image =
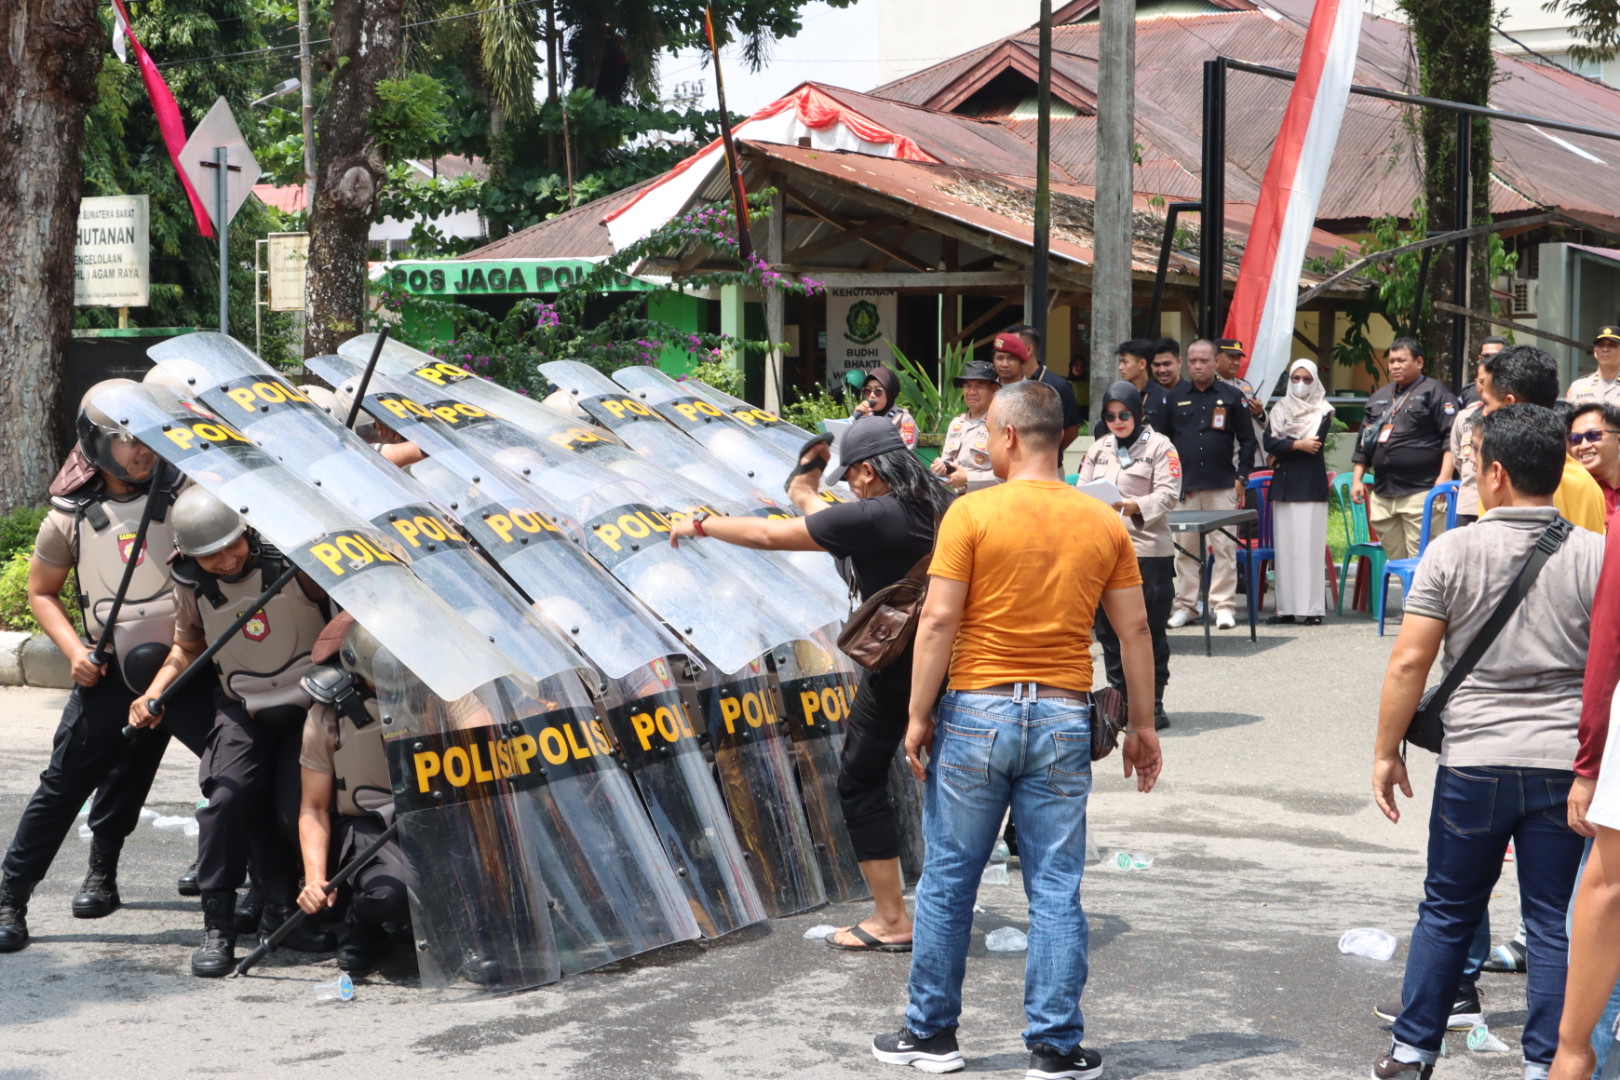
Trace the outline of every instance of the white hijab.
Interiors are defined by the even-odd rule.
[[[1269,412],[1269,422],[1272,433],[1280,437],[1297,438],[1316,437],[1323,417],[1333,412],[1333,407],[1326,401],[1326,392],[1319,376],[1316,364],[1309,359],[1297,359],[1289,366],[1288,373],[1290,378],[1296,370],[1305,369],[1313,379],[1303,393],[1296,393],[1296,384],[1290,382],[1284,396]]]

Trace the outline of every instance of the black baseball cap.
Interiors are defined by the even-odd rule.
[[[822,481],[829,486],[839,483],[850,466],[895,450],[906,451],[906,445],[892,422],[885,417],[863,417],[852,422],[834,442],[832,448],[832,459]]]
[[[1609,341],[1620,342],[1620,326],[1609,325],[1600,327],[1594,336],[1594,344],[1603,341]]]
[[[982,381],[1000,385],[993,362],[978,360],[966,363],[961,374],[953,378],[954,385],[961,387],[965,382],[973,380]]]

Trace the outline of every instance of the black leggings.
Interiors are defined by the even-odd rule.
[[[1175,595],[1174,556],[1140,558],[1138,562],[1143,582],[1143,598],[1152,639],[1155,673],[1155,703],[1162,702],[1164,688],[1169,680],[1169,663],[1170,651],[1166,631]],[[1102,648],[1108,684],[1124,692],[1125,684],[1119,641],[1107,619],[1105,611],[1099,605],[1094,624],[1094,634]]]
[[[911,681],[912,653],[908,651],[883,672],[863,672],[847,726],[837,783],[842,809],[856,859],[861,862],[894,859],[901,854],[899,819],[888,788],[891,763],[908,727]]]

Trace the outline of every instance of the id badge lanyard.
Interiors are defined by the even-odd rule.
[[[1378,445],[1387,444],[1392,435],[1394,423],[1399,414],[1410,401],[1422,376],[1412,384],[1395,404],[1390,413],[1383,421],[1377,439]]]

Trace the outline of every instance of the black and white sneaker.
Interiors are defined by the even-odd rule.
[[[1030,1046],[1031,1055],[1029,1067],[1025,1075],[1027,1080],[1093,1080],[1103,1074],[1102,1059],[1100,1054],[1077,1045],[1071,1052],[1064,1053],[1049,1044],[1035,1043]]]
[[[1468,1031],[1484,1021],[1481,999],[1476,985],[1459,989],[1448,1018],[1447,1031]],[[1396,1000],[1375,1005],[1374,1015],[1393,1024],[1403,1008],[1402,1001]]]
[[[874,1056],[882,1063],[910,1066],[924,1072],[938,1074],[960,1071],[965,1067],[965,1061],[958,1047],[955,1028],[943,1030],[928,1038],[920,1038],[904,1026],[897,1033],[885,1033],[874,1037],[872,1047]]]

